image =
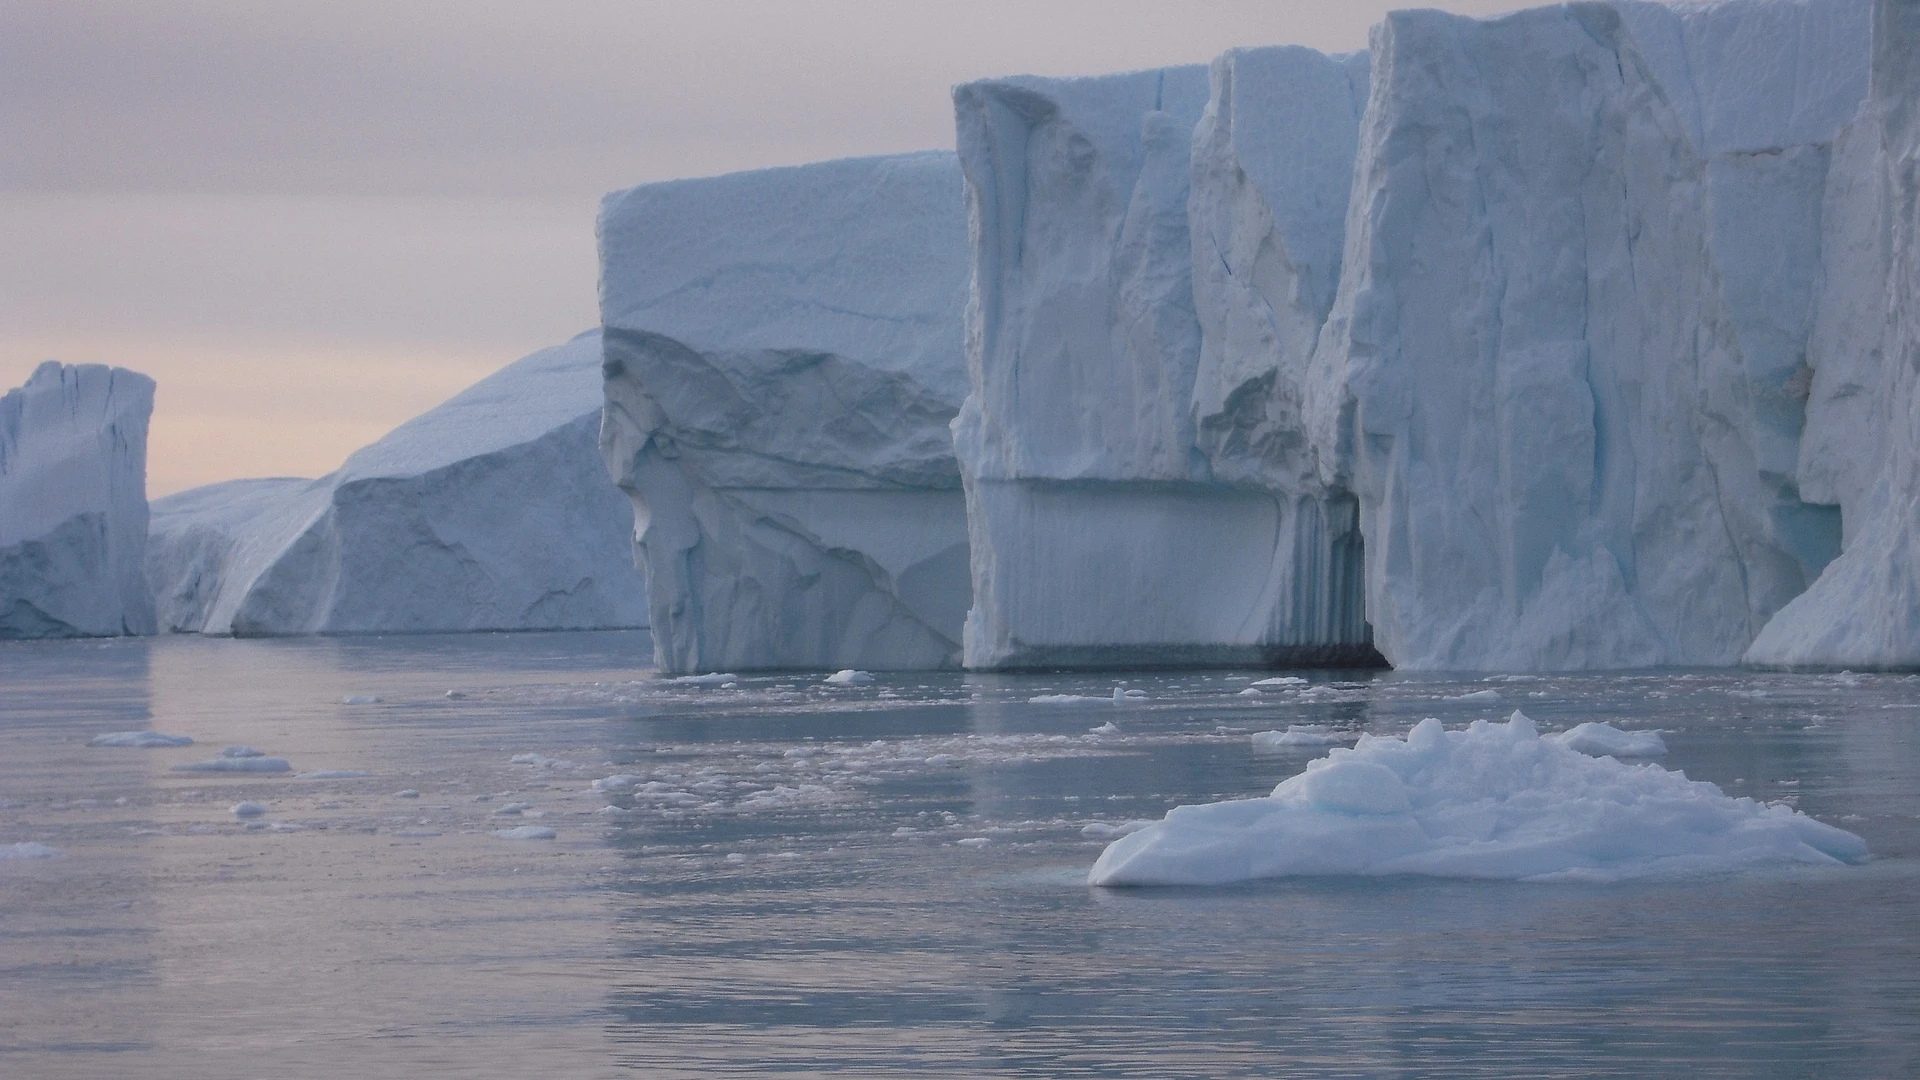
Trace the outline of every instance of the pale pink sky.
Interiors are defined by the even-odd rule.
[[[1335,51],[1364,47],[1368,27],[1393,5],[1375,0],[966,0],[831,0],[775,2],[600,0],[331,0],[323,4],[262,4],[248,0],[5,0],[0,12],[0,390],[20,383],[41,359],[120,364],[150,373],[160,382],[150,446],[150,494],[241,476],[324,474],[353,450],[503,364],[596,323],[593,215],[600,193],[641,182],[829,158],[952,146],[949,86],[972,78],[1021,72],[1064,76],[1207,60],[1231,45],[1297,43]],[[1477,15],[1511,8],[1512,0],[1453,0],[1436,6]]]

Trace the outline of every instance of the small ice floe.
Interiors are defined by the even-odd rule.
[[[462,700],[468,697],[466,693],[458,690],[450,689],[445,692],[444,697],[450,700]]]
[[[394,793],[394,797],[404,799],[416,799],[420,797],[420,792],[416,789],[405,789]]]
[[[924,759],[924,763],[930,766],[941,768],[959,767],[960,761],[955,755],[946,753],[938,753]]]
[[[1352,739],[1353,735],[1333,732],[1323,725],[1292,725],[1285,731],[1272,730],[1253,733],[1251,737],[1255,752],[1288,750],[1306,747],[1323,747],[1345,742]]]
[[[1048,705],[1094,705],[1111,703],[1114,699],[1105,697],[1071,694],[1042,694],[1028,698],[1029,703]]]
[[[1251,686],[1249,686],[1237,692],[1236,696],[1251,697],[1262,697],[1262,691]]]
[[[666,681],[678,685],[713,687],[721,687],[737,682],[739,677],[735,674],[729,673],[710,673],[702,675],[692,675],[675,677]]]
[[[1134,701],[1145,700],[1148,695],[1144,690],[1124,688],[1117,686],[1113,689],[1112,700],[1114,704],[1119,705]]]
[[[617,774],[593,781],[591,785],[592,790],[596,792],[608,792],[629,791],[645,782],[645,778],[639,775],[631,774]]]
[[[1667,749],[1660,735],[1653,731],[1625,731],[1604,723],[1585,722],[1565,732],[1545,737],[1581,753],[1594,756],[1631,757],[1652,757],[1666,755]]]
[[[194,741],[191,737],[164,734],[151,731],[127,731],[102,734],[91,738],[87,744],[91,747],[151,748],[179,747],[193,745]]]
[[[232,805],[231,812],[237,819],[246,819],[255,818],[265,815],[268,811],[268,807],[258,802],[245,801]]]
[[[1861,681],[1860,676],[1850,670],[1843,670],[1830,676],[1830,680],[1837,684],[1850,687],[1859,685]]]
[[[173,765],[171,771],[219,773],[225,772],[246,773],[283,773],[291,771],[290,763],[283,758],[265,756],[247,757],[224,757]]]
[[[1178,807],[1157,823],[1109,844],[1088,874],[1093,885],[1200,885],[1304,875],[1411,875],[1508,880],[1616,881],[1633,878],[1723,872],[1771,864],[1842,865],[1863,862],[1869,851],[1861,837],[1782,806],[1727,796],[1719,787],[1658,766],[1583,755],[1555,739],[1540,737],[1532,721],[1517,710],[1504,724],[1480,720],[1461,730],[1447,731],[1437,719],[1425,719],[1404,738],[1366,736],[1353,749],[1337,748],[1280,784],[1266,797]]]
[[[1501,693],[1497,690],[1489,688],[1447,698],[1449,700],[1467,702],[1492,702],[1501,700]]]
[[[822,680],[825,684],[842,686],[863,685],[875,682],[874,676],[865,671],[854,669],[842,669],[827,676]]]
[[[1297,687],[1307,685],[1308,680],[1302,677],[1292,676],[1277,676],[1258,680],[1252,683],[1252,687]]]
[[[1117,824],[1112,824],[1102,821],[1091,821],[1080,830],[1082,836],[1094,840],[1110,841],[1137,832],[1154,824],[1150,819],[1133,819]]]
[[[243,744],[231,744],[221,748],[220,757],[229,759],[256,758],[266,756],[264,752]]]
[[[509,760],[510,764],[527,765],[548,768],[570,767],[573,763],[567,760],[555,758],[536,753],[523,753],[512,756]]]
[[[10,844],[0,844],[0,861],[19,859],[23,860],[56,858],[65,854],[63,850],[43,843],[29,841]]]
[[[495,830],[490,835],[507,840],[553,840],[558,835],[554,829],[542,826],[524,825],[519,827]]]
[[[390,835],[400,838],[419,838],[436,837],[442,835],[439,830],[428,828],[401,828],[393,831]]]
[[[381,697],[374,695],[351,694],[343,697],[342,703],[348,705],[364,705],[381,703]]]
[[[748,856],[743,853],[735,852],[729,853],[725,856],[725,862],[732,864],[740,864],[748,861]]]
[[[531,809],[533,804],[522,802],[513,802],[500,806],[492,811],[493,816],[519,816]]]
[[[633,810],[612,805],[608,805],[591,812],[595,814],[611,816],[624,816],[636,813]]]
[[[1109,721],[1097,726],[1089,729],[1091,733],[1104,735],[1119,734],[1121,730],[1115,723]]]
[[[955,843],[959,846],[974,848],[981,848],[987,846],[991,841],[989,837],[981,836],[958,839]]]
[[[296,779],[325,780],[334,780],[364,778],[372,776],[371,772],[359,770],[313,770],[296,774]]]

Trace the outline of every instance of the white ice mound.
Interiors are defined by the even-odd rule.
[[[1290,725],[1285,731],[1273,730],[1254,733],[1251,738],[1255,752],[1281,752],[1303,748],[1320,748],[1346,742],[1354,738],[1354,734],[1335,732],[1323,725]]]
[[[1809,375],[1805,349],[1821,279],[1822,203],[1835,139],[1867,93],[1869,0],[1735,0],[1718,4],[1570,3],[1481,21],[1429,11],[1392,12],[1374,33],[1372,93],[1360,141],[1339,291],[1315,355],[1307,412],[1324,479],[1357,494],[1366,554],[1366,609],[1380,649],[1397,668],[1537,670],[1736,662],[1769,617],[1802,590],[1840,549],[1840,514],[1805,499],[1796,474]]]
[[[1811,586],[1772,618],[1744,657],[1750,663],[1771,666],[1915,667],[1920,664],[1920,547],[1915,540],[1920,513],[1920,390],[1920,222],[1920,48],[1920,6],[1886,0],[1876,6],[1870,97],[1834,145],[1821,214],[1825,226],[1819,268],[1824,284],[1807,353],[1812,372],[1799,464],[1802,495],[1841,507],[1846,547]]]
[[[601,397],[599,334],[591,332],[513,363],[352,455],[337,472],[317,480],[245,480],[199,488],[155,501],[147,566],[164,627],[175,630],[242,635],[643,627],[647,621],[644,584],[631,562],[629,507],[607,481],[595,447]]]
[[[1565,732],[1547,737],[1566,747],[1590,756],[1643,757],[1663,756],[1667,751],[1664,741],[1656,731],[1625,731],[1604,723],[1584,722]]]
[[[1276,787],[1269,797],[1175,808],[1162,821],[1108,845],[1089,873],[1091,885],[1206,885],[1303,875],[1410,875],[1517,880],[1570,879],[1608,881],[1647,876],[1723,871],[1777,863],[1839,864],[1863,861],[1868,851],[1862,838],[1786,807],[1727,797],[1715,786],[1651,764],[1629,765],[1609,757],[1591,757],[1538,734],[1532,721],[1517,711],[1506,723],[1476,721],[1464,730],[1446,731],[1437,719],[1425,719],[1404,738],[1363,736],[1354,749],[1336,749]]]
[[[970,394],[954,426],[955,447],[966,479],[975,593],[964,645],[969,668],[1007,668],[1193,663],[1339,662],[1373,658],[1362,610],[1356,504],[1323,485],[1301,431],[1301,383],[1340,268],[1342,228],[1367,77],[1366,59],[1282,48],[1233,51],[1214,64],[1078,79],[1006,78],[961,85],[953,92],[975,256],[968,334]]]
[[[189,746],[194,744],[192,737],[172,735],[145,730],[107,733],[95,736],[89,740],[88,745],[94,747],[139,748],[163,748]]]
[[[856,669],[842,669],[827,676],[822,681],[827,684],[847,686],[871,684],[876,680],[870,673]]]
[[[967,383],[962,345],[967,243],[959,169],[951,153],[927,153],[844,161],[642,186],[606,197],[599,220],[606,405],[601,444],[607,470],[633,501],[637,555],[648,581],[657,666],[668,673],[721,668],[907,669],[955,666],[970,593],[965,506],[948,427]]]
[[[25,385],[0,396],[0,638],[111,636],[154,633],[155,619],[142,562],[149,531],[145,491],[147,438],[154,391],[152,379],[130,371],[98,365],[65,366],[50,361],[39,366]]]

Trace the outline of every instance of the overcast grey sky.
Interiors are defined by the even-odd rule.
[[[0,389],[19,384],[41,359],[114,363],[149,372],[160,384],[149,459],[152,494],[237,476],[325,473],[352,450],[502,364],[595,323],[593,215],[599,194],[635,183],[844,156],[952,146],[951,84],[1006,73],[1081,74],[1206,60],[1232,45],[1298,43],[1335,51],[1364,47],[1368,27],[1391,5],[1379,0],[1024,0],[793,0],[784,3],[717,0],[410,0],[259,3],[255,0],[3,0],[0,16]],[[1451,0],[1438,6],[1474,14],[1508,9],[1512,0]]]

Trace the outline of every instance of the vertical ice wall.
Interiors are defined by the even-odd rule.
[[[971,392],[953,429],[966,484],[975,594],[966,629],[966,664],[984,668],[1220,662],[1344,662],[1372,656],[1359,603],[1354,509],[1320,485],[1297,424],[1298,379],[1338,272],[1340,228],[1366,63],[1295,48],[1230,52],[1212,68],[1185,67],[1084,79],[1012,78],[961,85],[953,95],[975,263],[966,337]]]
[[[65,366],[52,362],[41,365],[24,385],[0,397],[0,638],[145,634],[154,632],[154,612],[141,565],[149,527],[145,487],[146,444],[154,390],[152,379],[130,371],[98,365]]]
[[[1920,523],[1920,4],[1912,0],[1879,0],[1874,9],[1871,95],[1836,143],[1825,195],[1825,235],[1820,264],[1824,283],[1808,357],[1813,371],[1800,464],[1806,496],[1840,506],[1846,526],[1846,548],[1808,589],[1774,616],[1746,654],[1748,662],[1767,665],[1920,666],[1920,553],[1913,538]]]
[[[960,625],[969,602],[965,509],[948,426],[965,390],[961,313],[965,298],[966,249],[959,169],[952,154],[929,153],[845,161],[643,186],[606,197],[599,222],[606,399],[600,444],[607,469],[633,502],[637,556],[648,583],[657,663],[663,671],[769,668],[937,668],[958,664]]]
[[[1357,494],[1367,559],[1367,609],[1381,650],[1394,665],[1418,668],[1563,668],[1734,663],[1771,614],[1801,591],[1839,549],[1839,514],[1801,499],[1798,471],[1824,189],[1834,136],[1864,96],[1868,21],[1865,0],[1758,0],[1688,8],[1628,3],[1555,6],[1482,21],[1429,12],[1395,12],[1375,31],[1373,89],[1361,138],[1340,292],[1316,353],[1306,412],[1326,482]]]

